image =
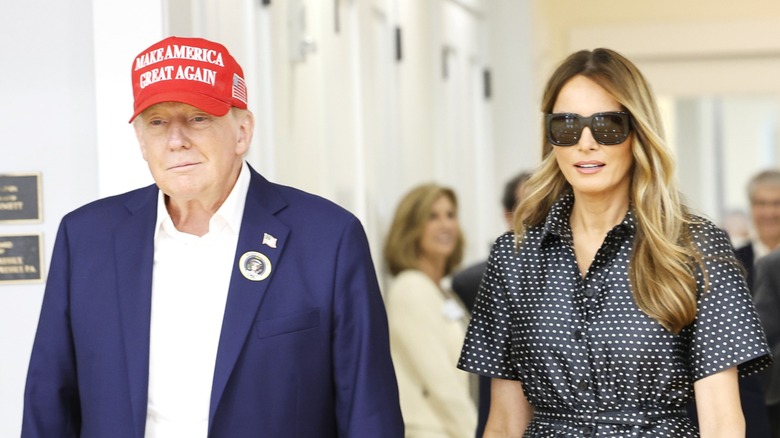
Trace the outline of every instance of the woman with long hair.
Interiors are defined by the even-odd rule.
[[[544,137],[542,161],[527,184],[529,190],[515,213],[515,230],[502,236],[495,242],[459,362],[459,368],[492,377],[492,400],[484,437],[732,437],[744,436],[745,426],[738,393],[738,375],[754,374],[769,364],[768,349],[741,271],[727,236],[710,221],[692,213],[678,195],[673,156],[664,139],[661,119],[651,89],[639,70],[627,59],[610,49],[572,53],[554,72],[545,87],[542,105]],[[684,407],[695,396],[699,419],[698,427],[687,418]]]

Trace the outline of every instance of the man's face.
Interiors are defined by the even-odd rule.
[[[776,243],[780,242],[780,187],[767,184],[760,184],[755,187],[750,199],[751,207],[751,213],[756,232],[760,240],[771,249]]]
[[[151,106],[140,115],[134,126],[143,156],[147,162],[153,177],[159,188],[175,202],[199,202],[207,204],[220,203],[226,198],[233,186],[240,170],[243,156],[250,142],[253,128],[253,117],[248,111],[230,112],[222,117],[215,117],[197,108],[183,103],[167,102]]]

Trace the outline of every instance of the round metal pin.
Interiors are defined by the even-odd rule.
[[[270,275],[272,268],[269,258],[263,254],[255,251],[249,251],[242,255],[239,261],[239,268],[243,276],[249,280],[254,281],[261,281],[265,279]]]

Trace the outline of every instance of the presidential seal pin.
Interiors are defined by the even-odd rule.
[[[243,276],[249,280],[254,281],[261,281],[265,279],[270,275],[272,268],[269,258],[263,254],[255,251],[250,251],[243,254],[239,261],[239,268]]]

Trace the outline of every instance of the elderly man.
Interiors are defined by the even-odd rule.
[[[324,199],[267,181],[244,162],[254,128],[241,67],[222,45],[202,39],[168,37],[140,53],[132,65],[134,109],[132,120],[142,153],[157,184],[86,205],[64,217],[57,237],[27,379],[22,437],[361,437],[403,437],[403,429],[395,377],[389,353],[386,316],[362,226],[353,215]]]
[[[753,227],[753,236],[749,243],[736,249],[735,254],[744,265],[748,273],[748,283],[753,293],[753,268],[757,260],[780,246],[780,170],[770,169],[761,172],[753,176],[749,182],[747,189],[750,206],[750,214]]]

